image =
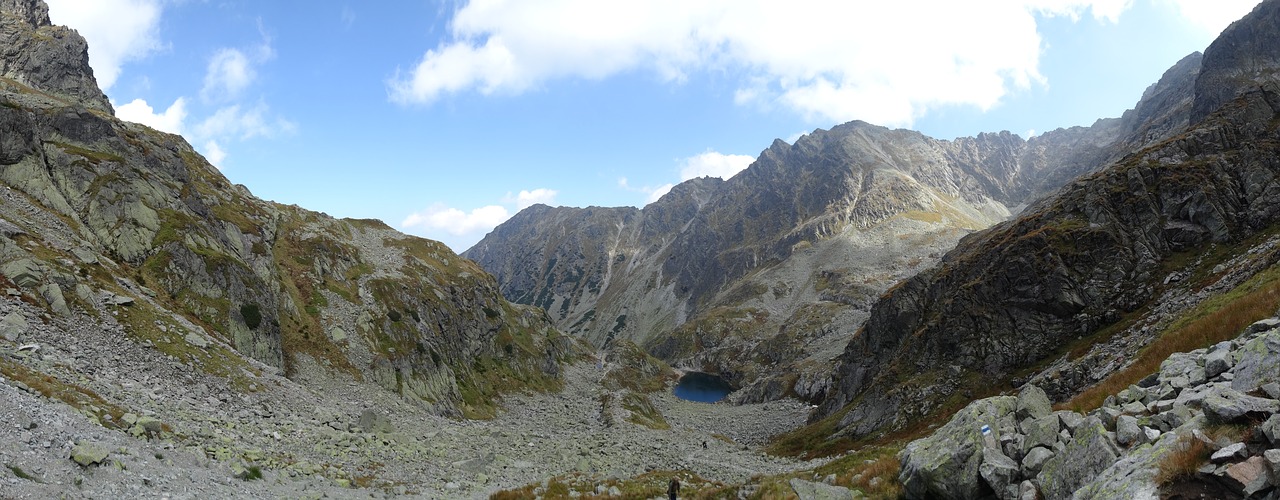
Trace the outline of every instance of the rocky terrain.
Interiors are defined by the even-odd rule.
[[[900,479],[909,498],[965,498],[994,497],[1002,499],[1071,498],[1118,499],[1163,498],[1180,493],[1184,499],[1206,495],[1212,498],[1270,498],[1280,485],[1280,352],[1280,319],[1270,318],[1252,325],[1238,338],[1167,358],[1156,372],[1106,400],[1101,407],[1084,414],[1070,410],[1054,411],[1045,392],[1033,385],[1024,386],[1017,396],[1000,396],[973,401],[929,437],[909,443],[903,451]]]
[[[231,184],[181,138],[118,120],[94,81],[79,34],[50,24],[41,0],[0,0],[0,378],[0,498],[40,498],[605,497],[654,498],[675,477],[688,495],[724,498],[848,498],[857,495],[971,498],[1270,494],[1275,491],[1280,335],[1280,307],[1280,89],[1276,82],[1278,1],[1266,1],[1205,51],[1178,62],[1122,117],[1024,140],[1008,132],[944,141],[855,121],[772,146],[735,178],[689,180],[644,209],[529,207],[462,258],[439,243],[403,235],[378,221],[343,219],[258,199],[245,187]],[[728,404],[691,403],[670,394],[681,369],[716,372],[741,388]]]

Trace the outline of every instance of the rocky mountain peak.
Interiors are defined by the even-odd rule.
[[[34,28],[51,25],[48,13],[48,7],[43,0],[0,0],[0,13],[6,16],[12,16],[24,20]]]
[[[54,100],[70,101],[98,111],[113,113],[113,109],[107,98],[98,86],[89,62],[87,41],[75,31],[65,27],[52,25],[48,13],[48,7],[43,0],[0,0],[0,78],[7,83],[17,83]]]
[[[1280,1],[1263,1],[1252,12],[1228,27],[1205,51],[1203,65],[1195,83],[1195,101],[1191,110],[1191,118],[1193,122],[1201,120],[1240,94],[1267,84],[1274,86],[1280,74]]]

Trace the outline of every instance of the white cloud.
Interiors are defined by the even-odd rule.
[[[539,203],[554,206],[558,191],[544,188],[539,188],[531,191],[527,190],[521,190],[516,196],[514,200],[517,206],[517,211]]]
[[[117,117],[123,120],[140,123],[161,131],[177,134],[182,134],[183,123],[187,115],[186,109],[185,98],[180,97],[163,112],[158,114],[154,112],[153,108],[143,99],[136,99],[123,105],[114,105]]]
[[[670,191],[675,185],[671,183],[667,183],[650,190],[646,200],[646,204],[655,202]]]
[[[681,180],[683,181],[704,176],[717,177],[728,179],[749,166],[755,159],[749,155],[724,154],[709,150],[703,153],[687,158],[683,161],[684,165],[681,170]]]
[[[66,0],[47,0],[50,10],[50,18],[53,23],[68,26],[78,31],[88,42],[90,63],[100,88],[106,90],[113,86],[119,76],[122,64],[141,59],[162,48],[158,35],[159,21],[162,9],[160,0],[98,0],[88,1]]]
[[[217,168],[222,169],[222,163],[226,157],[226,153],[218,143],[214,140],[210,140],[205,142],[201,150],[202,153],[210,163]]]
[[[907,125],[930,108],[947,105],[994,106],[1008,91],[1045,81],[1037,69],[1042,45],[1036,22],[1036,15],[1079,17],[1115,22],[1131,0],[1018,0],[1003,2],[956,2],[949,0],[878,2],[849,2],[841,0],[741,1],[657,0],[619,4],[592,0],[551,0],[543,2],[493,0],[472,2],[456,10],[450,24],[452,40],[427,51],[418,63],[388,82],[391,99],[403,103],[430,103],[449,94],[474,91],[486,94],[523,92],[551,80],[567,78],[600,79],[628,71],[647,71],[666,82],[682,82],[691,72],[718,68],[744,71],[745,83],[735,93],[735,103],[785,107],[814,119],[841,121],[857,118],[885,125]]]
[[[510,214],[505,207],[498,205],[490,205],[474,209],[468,212],[438,204],[424,211],[411,214],[402,221],[401,226],[405,228],[418,228],[430,231],[443,231],[452,235],[459,236],[477,232],[481,230],[488,231],[510,218]]]
[[[247,56],[238,49],[224,48],[217,51],[209,62],[201,94],[202,98],[206,100],[215,100],[217,95],[232,98],[237,96],[252,83],[256,76],[256,72],[252,66]]]
[[[1182,15],[1188,20],[1211,36],[1215,37],[1230,24],[1247,14],[1258,4],[1260,0],[1172,0]]]
[[[194,130],[194,135],[197,139],[204,138],[233,138],[244,140],[260,137],[272,138],[282,134],[289,134],[296,131],[296,125],[289,121],[279,117],[271,117],[268,107],[262,102],[250,107],[243,107],[239,104],[223,107],[197,125]]]

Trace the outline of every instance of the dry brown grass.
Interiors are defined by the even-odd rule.
[[[1160,464],[1155,480],[1156,484],[1163,485],[1171,483],[1181,478],[1190,476],[1196,472],[1198,468],[1208,460],[1210,453],[1208,446],[1200,440],[1190,436],[1186,436],[1178,442],[1177,449],[1168,454]]]
[[[1243,329],[1254,322],[1274,315],[1280,305],[1280,271],[1273,269],[1262,273],[1228,293],[1205,302],[1176,322],[1162,335],[1139,353],[1133,363],[1082,392],[1060,407],[1084,411],[1092,410],[1100,406],[1107,396],[1118,392],[1159,370],[1160,364],[1172,354],[1190,351],[1237,337]]]
[[[901,498],[903,493],[903,488],[898,479],[901,464],[895,452],[883,456],[860,468],[854,470],[853,477],[858,478],[850,484],[859,489],[870,498]]]

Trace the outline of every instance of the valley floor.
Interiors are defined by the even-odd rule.
[[[301,367],[293,380],[263,373],[248,392],[233,391],[223,379],[211,377],[111,330],[92,332],[43,324],[37,319],[19,344],[0,339],[0,362],[10,376],[0,378],[0,474],[0,498],[50,498],[62,495],[90,498],[289,498],[415,496],[434,498],[483,498],[495,491],[539,482],[556,475],[581,471],[604,479],[631,477],[652,470],[688,470],[712,481],[741,482],[753,475],[812,468],[815,464],[767,456],[760,451],[768,436],[801,426],[810,408],[793,401],[738,406],[687,402],[666,391],[650,396],[672,429],[654,430],[626,421],[627,414],[615,401],[611,419],[601,417],[601,372],[591,362],[566,367],[564,389],[560,393],[509,395],[503,412],[490,421],[453,420],[436,416],[368,383],[338,382],[314,364]],[[42,379],[67,387],[78,386],[129,412],[126,423],[107,421],[116,431],[100,425],[81,409],[40,395]],[[86,468],[71,460],[78,443],[109,455]],[[138,417],[159,419],[165,430],[149,441]],[[0,309],[24,310],[26,305],[10,302]],[[262,479],[238,479],[258,470]]]

